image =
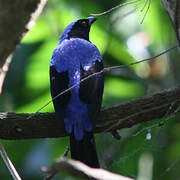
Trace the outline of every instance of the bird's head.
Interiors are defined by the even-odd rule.
[[[85,19],[79,19],[75,21],[74,21],[67,26],[64,31],[62,35],[61,34],[60,42],[60,44],[63,40],[73,38],[80,38],[84,39],[89,40],[89,34],[90,28],[93,22],[97,20],[96,19],[95,17],[89,17]]]

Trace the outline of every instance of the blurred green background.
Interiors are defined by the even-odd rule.
[[[0,112],[34,113],[46,103],[50,100],[49,77],[49,66],[52,52],[58,43],[60,35],[68,24],[74,20],[90,16],[91,13],[98,13],[109,9],[125,1],[113,0],[115,1],[104,0],[80,1],[50,0],[32,30],[29,31],[15,51],[12,63],[5,82],[2,96],[0,98]],[[166,122],[163,127],[150,128],[153,124],[158,124],[162,119],[133,127],[129,129],[124,129],[120,131],[122,138],[120,141],[114,139],[111,134],[106,133],[96,135],[97,149],[100,161],[102,167],[116,173],[136,178],[139,180],[149,180],[153,179],[162,180],[174,180],[179,179],[180,175],[180,145],[179,141],[180,135],[180,129],[179,116],[178,113],[175,117]],[[146,2],[141,0],[140,2],[120,8],[107,15],[99,17],[97,21],[92,26],[90,34],[90,39],[99,49],[103,57],[105,67],[126,64],[142,59],[151,57],[177,43],[172,25],[167,14],[163,8],[160,0],[153,0],[143,24],[140,24],[144,16],[147,6],[142,10]],[[179,83],[180,79],[180,65],[179,60],[180,56],[177,50],[174,50],[169,53],[160,57],[154,61],[111,71],[105,74],[105,87],[103,101],[103,106],[110,106],[113,104],[121,103],[168,88],[173,87]],[[40,172],[40,168],[45,165],[49,166],[52,162],[62,154],[68,144],[68,137],[64,138],[12,141],[2,141],[10,158],[13,162],[21,177],[26,180],[37,180],[41,179],[45,176]],[[10,175],[1,158],[0,159],[0,179],[5,180],[11,179]],[[52,103],[45,108],[40,112],[54,112]],[[72,179],[62,175],[58,175],[53,179]]]

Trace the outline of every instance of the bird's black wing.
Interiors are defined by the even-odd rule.
[[[68,89],[69,80],[68,76],[68,72],[57,72],[55,67],[53,66],[51,66],[50,69],[50,82],[51,94],[52,98],[54,98],[56,99],[53,99],[53,102],[56,114],[56,118],[61,125],[64,125],[64,119],[65,109],[69,101],[71,96],[71,92],[69,91],[62,95],[56,98],[55,98],[58,95],[65,90]]]
[[[94,125],[94,121],[95,122],[100,111],[102,100],[103,91],[104,87],[104,77],[103,73],[99,73],[101,74],[95,75],[93,76],[84,81],[80,84],[79,96],[81,100],[87,104],[88,104],[88,108],[91,120],[92,120]],[[94,73],[99,72],[103,69],[103,63],[98,61],[95,61],[89,69],[90,70],[86,71],[81,67],[81,80],[86,77]]]

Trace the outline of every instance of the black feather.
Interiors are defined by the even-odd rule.
[[[104,76],[102,72],[101,74],[95,75],[82,82],[80,85],[79,96],[81,100],[87,104],[88,104],[88,108],[91,120],[93,121],[93,123],[96,121],[100,111],[102,100],[103,91],[104,87]],[[86,77],[92,74],[99,72],[103,69],[103,63],[96,60],[94,63],[90,68],[88,71],[84,71],[82,67],[81,69],[81,80]]]
[[[88,165],[89,166],[96,168],[99,168],[99,164],[97,155],[96,150],[95,142],[93,134],[93,132],[85,132],[84,135],[83,139],[81,141],[77,141],[74,136],[74,134],[73,132],[70,136],[70,144],[71,154],[71,158],[74,159],[78,160]]]
[[[88,105],[88,109],[90,117],[93,122],[93,126],[98,116],[100,111],[102,99],[103,90],[104,86],[104,78],[103,73],[99,74],[91,77],[84,81],[80,84],[79,95],[80,98],[84,103]],[[74,136],[74,133],[71,134],[70,137],[71,157],[74,159],[79,160],[92,167],[97,168],[99,167],[98,157],[97,156],[94,137],[92,131],[90,132],[84,132],[84,136],[82,140],[81,141],[77,141]],[[82,66],[81,69],[81,80],[94,73],[99,72],[103,69],[103,65],[102,62],[96,61],[95,61],[88,71],[83,70]]]
[[[65,109],[69,101],[71,96],[71,92],[69,91],[62,95],[56,98],[55,98],[55,97],[65,90],[68,89],[69,80],[68,76],[68,72],[64,72],[58,73],[53,65],[52,67],[51,65],[50,70],[50,78],[51,84],[50,82],[51,94],[52,98],[54,98],[53,102],[55,111],[56,113],[56,118],[61,125],[64,125],[64,121]]]

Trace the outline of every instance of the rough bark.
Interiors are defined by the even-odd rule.
[[[123,104],[117,105],[107,108],[102,109],[101,112],[100,117],[96,125],[95,132],[97,133],[108,132],[112,132],[118,129],[129,128],[137,124],[157,119],[173,113],[179,107],[180,103],[180,86],[170,89],[165,90],[157,93],[151,96],[148,96],[133,100]],[[62,137],[67,135],[63,127],[60,128],[55,119],[55,114],[53,113],[26,114],[7,113],[0,113],[0,139],[7,139],[11,140],[16,139],[46,138]]]
[[[27,31],[32,28],[32,24],[33,25],[35,20],[40,14],[42,10],[45,5],[47,0],[12,0],[0,0],[0,94],[1,94],[3,83],[11,61],[9,59],[10,54],[14,51],[16,47],[20,42],[20,41]]]
[[[161,0],[169,16],[172,21],[177,37],[177,39],[180,45],[180,1],[178,0]]]

